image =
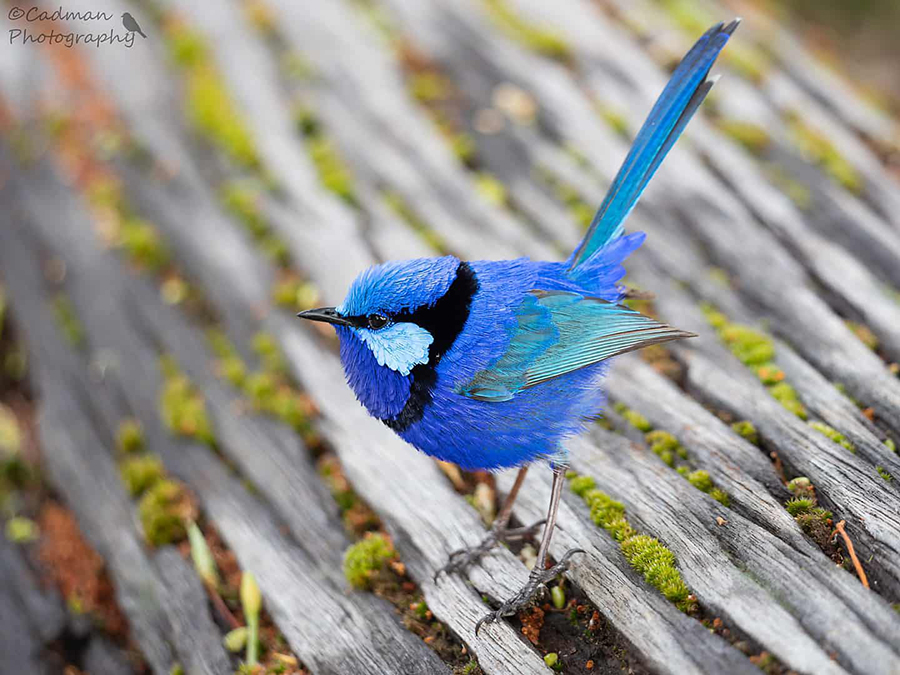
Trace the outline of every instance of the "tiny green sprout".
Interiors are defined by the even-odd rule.
[[[185,518],[189,516],[192,509],[189,496],[181,484],[171,479],[163,479],[158,481],[144,493],[138,505],[138,512],[146,540],[152,545],[160,546],[182,540],[186,536]]]
[[[9,541],[20,544],[29,543],[35,541],[39,538],[40,534],[39,528],[35,522],[28,518],[20,516],[16,516],[9,519],[6,524],[5,531],[6,536]]]
[[[896,445],[895,441],[891,438],[886,438],[883,442],[888,448],[891,452],[896,453],[897,451]]]
[[[473,658],[464,666],[461,672],[461,675],[475,675],[480,672],[478,661]]]
[[[808,493],[811,489],[811,482],[806,476],[801,476],[795,478],[788,482],[787,487],[790,492],[795,495],[804,494]]]
[[[876,469],[881,478],[888,482],[892,482],[894,476],[881,466],[877,466]]]
[[[395,553],[391,544],[387,537],[379,533],[367,533],[363,539],[349,547],[344,556],[343,567],[344,575],[352,587],[359,589],[365,589],[369,588],[372,576],[383,567],[384,563],[394,557]]]
[[[733,431],[746,440],[755,445],[759,445],[759,437],[756,429],[752,422],[746,420],[736,422],[731,425]]]
[[[130,495],[137,496],[142,494],[165,475],[161,460],[153,455],[136,455],[125,458],[121,464],[120,471],[122,479]]]
[[[181,664],[176,662],[172,666],[170,670],[169,675],[185,675],[185,672]]]
[[[822,422],[817,421],[813,421],[809,423],[811,427],[834,442],[840,445],[852,453],[856,452],[855,446],[841,433],[832,427]]]
[[[201,531],[195,522],[191,521],[188,525],[187,532],[190,545],[191,557],[197,574],[210,590],[216,590],[220,585],[220,581],[218,571],[211,551]]]
[[[548,667],[555,669],[559,663],[559,658],[558,653],[554,652],[550,652],[544,656],[543,660]]]
[[[240,626],[230,631],[224,636],[223,641],[224,646],[232,653],[239,653],[246,648],[248,636],[248,628],[244,626]]]
[[[551,597],[553,604],[556,609],[564,609],[566,601],[565,592],[560,583],[551,589]]]
[[[248,571],[244,571],[241,578],[240,589],[240,595],[241,603],[247,624],[248,632],[246,646],[246,663],[251,667],[256,665],[258,661],[259,637],[259,618],[262,602],[261,593],[252,574]]]
[[[812,499],[800,497],[795,497],[786,502],[786,508],[791,516],[795,517],[808,512],[814,507],[814,503]]]

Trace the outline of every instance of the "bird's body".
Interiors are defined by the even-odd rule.
[[[334,324],[340,341],[341,360],[349,384],[367,410],[419,450],[468,469],[523,467],[486,541],[472,551],[455,553],[447,570],[460,570],[504,538],[513,501],[530,462],[549,459],[555,473],[547,523],[528,586],[482,621],[493,620],[520,610],[542,584],[565,569],[572,550],[551,570],[544,569],[560,496],[565,463],[562,439],[583,430],[587,420],[600,414],[604,400],[597,386],[611,357],[640,347],[692,336],[618,304],[622,297],[622,263],[645,239],[642,233],[624,234],[623,223],[659,166],[713,85],[706,75],[738,24],[737,20],[727,25],[718,24],[705,33],[682,60],[647,118],[581,244],[565,262],[539,262],[526,259],[464,262],[453,256],[384,263],[359,274],[341,305],[299,313],[304,318]]]
[[[146,39],[147,37],[145,33],[141,29],[138,23],[130,13],[124,12],[122,15],[123,26],[130,32],[136,32]]]
[[[586,420],[599,414],[604,399],[596,387],[606,365],[600,360],[510,395],[504,393],[489,399],[466,392],[467,383],[499,363],[516,334],[521,335],[519,308],[528,303],[537,304],[533,291],[562,292],[574,298],[595,297],[614,304],[622,297],[617,282],[625,272],[619,263],[644,240],[640,233],[620,238],[617,245],[601,251],[580,274],[571,274],[566,263],[531,261],[527,259],[463,262],[452,256],[386,264],[371,270],[366,281],[404,277],[408,297],[418,299],[428,294],[436,298],[428,313],[441,318],[440,322],[417,316],[432,329],[434,338],[427,363],[405,363],[412,366],[407,374],[377,364],[377,357],[365,342],[359,341],[351,327],[338,327],[343,365],[353,390],[372,415],[380,419],[411,444],[430,455],[469,469],[499,469],[561,455],[561,438],[583,430]],[[391,308],[412,310],[401,301]],[[548,340],[552,341],[554,327],[548,323]],[[395,341],[386,340],[384,349],[390,350]]]

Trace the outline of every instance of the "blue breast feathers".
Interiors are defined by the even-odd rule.
[[[362,341],[366,343],[371,350],[378,364],[389,368],[405,376],[417,365],[427,363],[429,358],[429,348],[435,338],[425,329],[413,323],[402,322],[391,325],[379,330],[357,329],[357,333]]]
[[[475,399],[493,402],[508,401],[522,390],[628,351],[693,335],[663,324],[621,305],[571,292],[533,290],[528,292],[516,311],[516,323],[512,330],[508,347],[501,357],[459,387],[458,393]]]

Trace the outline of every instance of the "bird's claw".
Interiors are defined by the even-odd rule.
[[[515,615],[530,605],[534,597],[545,589],[547,583],[560,574],[568,570],[571,557],[577,553],[586,553],[580,549],[571,549],[565,553],[558,563],[546,570],[533,569],[525,586],[521,589],[511,598],[502,603],[500,607],[484,616],[476,623],[475,630],[476,638],[482,625],[497,621],[504,617]]]
[[[450,554],[448,562],[434,573],[433,579],[436,583],[441,573],[449,574],[463,571],[480,560],[485,555],[493,549],[499,542],[518,541],[534,533],[536,529],[545,523],[547,519],[543,519],[529,526],[517,528],[492,527],[485,538],[477,546],[455,550]]]

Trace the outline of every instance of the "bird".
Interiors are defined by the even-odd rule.
[[[124,12],[122,15],[122,22],[124,27],[130,32],[138,32],[143,38],[147,38],[146,34],[142,31],[136,19],[128,12]]]
[[[677,66],[638,133],[582,241],[565,262],[521,259],[464,261],[452,255],[382,263],[366,269],[354,279],[341,305],[301,311],[299,318],[332,324],[338,336],[340,358],[347,382],[365,409],[415,448],[435,458],[467,469],[493,471],[518,467],[516,478],[486,537],[475,547],[455,551],[435,576],[462,572],[501,542],[519,538],[543,525],[536,563],[524,587],[476,623],[475,630],[525,609],[552,578],[567,570],[579,549],[569,550],[548,570],[548,553],[568,464],[564,440],[580,433],[601,414],[605,401],[600,386],[612,357],[648,346],[696,336],[644,315],[622,304],[626,289],[618,283],[626,273],[621,263],[645,241],[644,232],[624,233],[624,222],[664,159],[715,83],[708,72],[740,22],[739,17],[726,25],[718,22],[701,36]],[[530,466],[538,462],[548,464],[553,478],[547,518],[527,528],[509,528],[512,507]]]

